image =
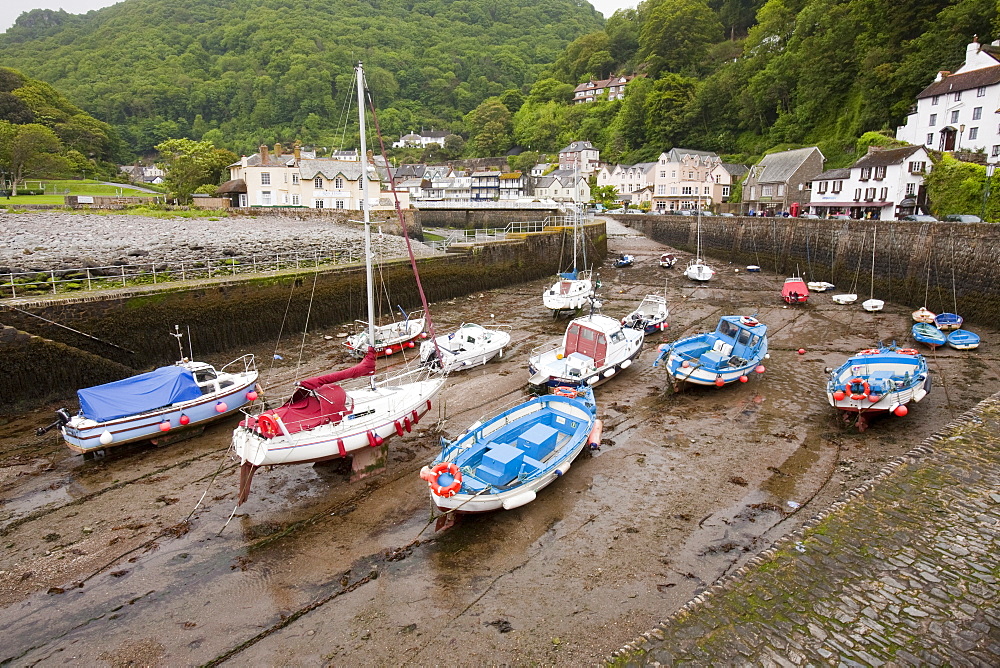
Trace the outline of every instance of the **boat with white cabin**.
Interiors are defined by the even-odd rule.
[[[869,419],[872,415],[890,413],[903,418],[908,412],[907,404],[920,402],[931,389],[930,373],[925,358],[915,349],[901,349],[894,345],[862,350],[849,358],[829,375],[826,392],[830,405],[846,414],[856,414],[858,428],[862,431],[867,428]]]
[[[664,330],[668,327],[669,310],[665,296],[650,294],[645,296],[637,308],[623,318],[621,322],[623,327],[643,330],[647,336]]]
[[[423,364],[438,367],[448,373],[477,366],[484,365],[492,359],[502,355],[504,348],[510,344],[511,339],[510,326],[494,326],[489,328],[473,323],[463,323],[457,330],[422,342],[420,349],[420,359]]]
[[[670,344],[661,344],[659,357],[653,363],[654,368],[664,362],[671,376],[678,381],[704,385],[723,386],[734,381],[747,382],[751,372],[761,373],[765,371],[762,363],[768,356],[767,326],[752,316],[729,315],[722,317],[714,331],[698,334],[680,339]]]

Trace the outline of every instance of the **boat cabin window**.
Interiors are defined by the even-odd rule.
[[[751,344],[749,345],[753,348],[756,348],[760,340],[760,338],[758,335],[754,335],[751,340]]]
[[[611,338],[612,342],[617,343],[621,341],[624,337],[623,331],[619,330],[611,333]],[[603,335],[599,341],[604,344]]]
[[[592,330],[585,328],[581,328],[580,333],[580,338],[585,341],[592,341],[595,339],[596,333]]]
[[[195,372],[195,378],[196,382],[200,385],[210,381],[216,380],[217,376],[215,370],[200,370]]]
[[[734,337],[738,328],[730,322],[726,320],[721,320],[719,327],[719,333],[725,336]]]
[[[738,344],[746,344],[750,340],[751,336],[750,332],[746,330],[740,330],[738,337]]]

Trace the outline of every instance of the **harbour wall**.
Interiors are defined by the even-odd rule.
[[[168,335],[178,323],[184,332],[190,331],[196,356],[235,351],[280,337],[299,336],[306,326],[311,330],[367,319],[364,265],[353,266],[181,284],[125,288],[98,295],[0,302],[0,324],[17,333],[0,340],[0,352],[7,366],[24,372],[0,374],[0,412],[19,411],[42,402],[72,396],[76,389],[123,377],[176,360],[178,350]],[[418,259],[420,279],[430,303],[539,279],[565,269],[571,258],[572,229],[556,228],[549,231],[521,235],[502,241],[457,246],[448,255]],[[383,264],[376,272],[376,294],[389,294],[393,308],[420,309],[420,298],[408,260],[402,259]],[[588,258],[599,264],[607,255],[607,238],[603,221],[584,226]]]
[[[713,217],[701,218],[702,253],[713,261],[716,270],[757,265],[781,275],[801,274],[806,281],[826,281],[836,285],[834,293],[857,293],[859,302],[873,297],[915,308],[925,305],[934,312],[957,312],[971,323],[995,323],[1000,316],[1000,225],[894,221],[834,220],[790,218]],[[620,215],[613,218],[659,242],[693,254],[697,248],[698,225],[697,217],[669,215]]]

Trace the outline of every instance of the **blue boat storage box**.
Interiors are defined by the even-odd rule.
[[[553,427],[543,424],[536,424],[519,436],[517,440],[517,446],[524,451],[526,456],[537,460],[544,460],[556,447],[558,432]]]
[[[525,453],[509,444],[496,444],[485,453],[480,464],[477,468],[475,475],[483,481],[495,486],[501,486],[507,484],[517,476],[520,471]]]

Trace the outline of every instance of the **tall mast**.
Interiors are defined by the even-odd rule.
[[[366,283],[368,311],[368,339],[371,346],[375,346],[375,319],[372,256],[371,234],[370,227],[368,165],[365,114],[364,78],[363,65],[360,60],[356,66],[357,91],[359,111],[360,148],[359,153],[361,167],[362,197],[360,205],[363,215],[365,238]]]

